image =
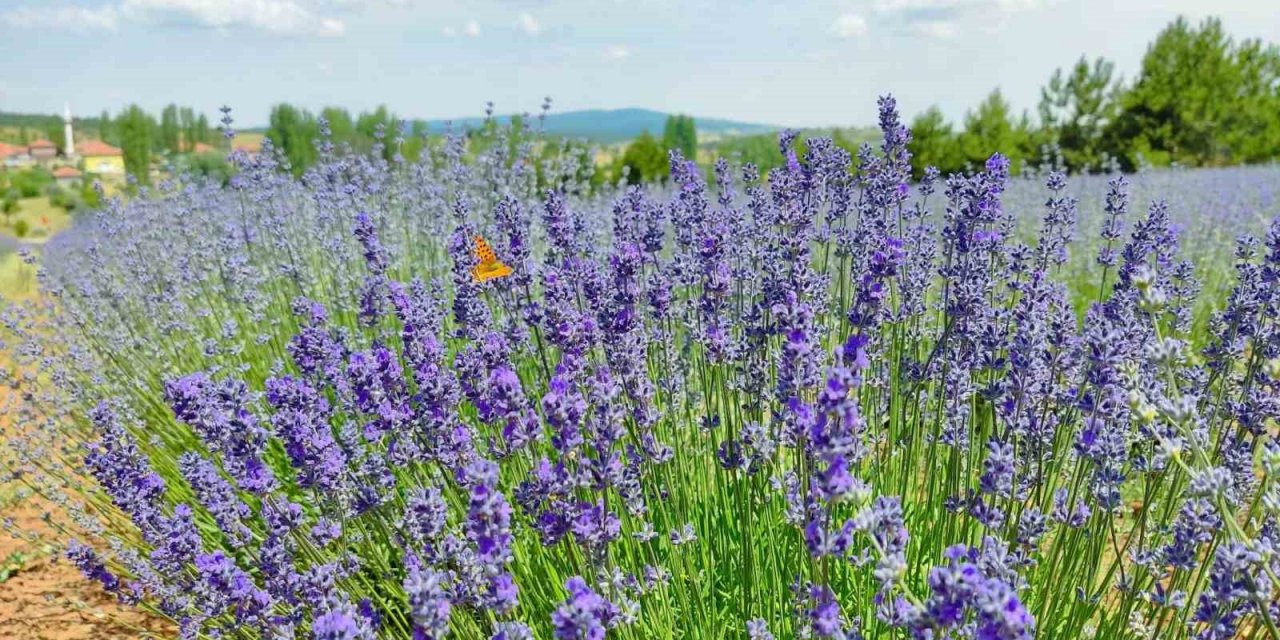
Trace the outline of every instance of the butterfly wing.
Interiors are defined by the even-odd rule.
[[[478,261],[481,266],[489,266],[498,261],[495,253],[489,244],[482,237],[478,235],[474,237],[475,243],[475,255]]]
[[[512,268],[500,262],[497,262],[493,265],[486,268],[477,268],[473,275],[478,282],[484,282],[490,280],[509,276],[512,272]]]
[[[494,279],[509,276],[512,272],[512,268],[498,260],[496,254],[488,243],[478,234],[475,238],[475,253],[478,263],[473,270],[473,276],[477,282],[483,282]]]

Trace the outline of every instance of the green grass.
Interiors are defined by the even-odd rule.
[[[71,217],[65,209],[53,205],[47,196],[19,199],[19,210],[11,215],[0,217],[0,233],[14,237],[18,237],[14,229],[19,221],[25,221],[28,228],[24,241],[40,243],[46,240],[70,225]]]
[[[15,252],[0,253],[0,297],[9,300],[22,300],[34,297],[37,289],[34,266],[24,264],[20,256]]]

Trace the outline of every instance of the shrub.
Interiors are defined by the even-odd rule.
[[[47,189],[54,184],[53,175],[48,171],[40,167],[33,167],[12,173],[10,183],[18,192],[20,198],[27,198],[38,197],[44,194]]]
[[[98,190],[92,183],[86,181],[81,186],[79,193],[79,197],[82,205],[77,212],[78,214],[86,210],[95,210],[102,206],[102,202]]]
[[[13,223],[12,227],[15,235],[19,238],[25,238],[30,230],[29,223],[23,219],[19,219]]]
[[[232,168],[222,153],[214,152],[204,152],[206,153],[189,154],[184,160],[184,164],[182,168],[196,178],[206,178],[214,180],[220,184],[224,184],[229,180],[232,173]]]

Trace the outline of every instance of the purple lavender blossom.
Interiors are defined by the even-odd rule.
[[[449,632],[449,619],[452,606],[446,592],[447,576],[421,564],[415,556],[410,555],[406,559],[407,572],[404,581],[404,589],[408,596],[411,616],[414,624],[413,636],[414,640],[437,640],[445,638]]]
[[[305,380],[288,377],[267,380],[266,397],[274,410],[270,418],[271,429],[283,442],[291,464],[299,473],[299,484],[304,488],[314,487],[326,492],[338,491],[344,486],[347,461],[346,456],[334,438],[330,421],[331,411],[327,400]]]
[[[334,609],[316,617],[312,624],[312,632],[316,640],[373,640],[376,636],[366,621],[348,607]]]
[[[165,396],[177,418],[191,426],[210,449],[223,457],[224,468],[241,489],[257,494],[265,494],[276,486],[274,475],[262,459],[267,435],[244,403],[248,393],[244,383],[231,378],[215,381],[203,373],[196,373],[168,382],[165,387]]]
[[[220,474],[215,465],[194,453],[183,454],[179,461],[182,471],[202,504],[213,516],[219,527],[227,537],[233,547],[240,548],[250,540],[251,532],[244,522],[252,515],[250,508],[236,496],[234,489]]]
[[[569,594],[568,599],[552,614],[552,625],[554,629],[554,637],[558,640],[604,640],[607,630],[613,626],[619,613],[615,606],[592,590],[582,578],[574,576],[567,581],[565,587]]]

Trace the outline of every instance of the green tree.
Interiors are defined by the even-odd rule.
[[[282,152],[296,174],[300,174],[313,164],[317,157],[315,142],[318,135],[318,124],[313,115],[286,103],[281,103],[273,107],[269,119],[269,128],[266,134],[276,148]]]
[[[120,142],[112,124],[110,115],[105,109],[99,118],[98,127],[98,134],[100,139],[106,143],[118,146]]]
[[[631,184],[659,181],[668,174],[668,159],[662,148],[651,134],[645,131],[628,146],[622,157],[622,165],[627,171],[626,180]]]
[[[126,108],[117,119],[117,125],[126,171],[141,184],[149,184],[150,155],[152,146],[152,120],[143,109],[135,104]]]
[[[1027,156],[1026,145],[1027,120],[1024,116],[1023,127],[1013,121],[1010,106],[998,89],[992,92],[977,108],[966,115],[964,132],[959,135],[959,145],[963,160],[972,170],[981,167],[992,154],[999,152],[1009,158],[1016,173]]]
[[[203,114],[199,114],[196,118],[194,127],[195,135],[196,142],[213,143],[215,139],[208,120],[207,116]]]
[[[1280,48],[1255,40],[1246,40],[1235,50],[1235,64],[1239,82],[1237,93],[1241,98],[1228,115],[1228,124],[1224,133],[1227,148],[1233,151],[1233,160],[1237,162],[1254,163],[1280,158]]]
[[[1069,169],[1073,171],[1083,171],[1099,167],[1105,155],[1104,142],[1104,130],[1115,119],[1119,106],[1120,83],[1114,78],[1114,64],[1102,58],[1095,59],[1091,65],[1083,55],[1066,75],[1061,68],[1055,71],[1046,87],[1042,88],[1039,109],[1042,124],[1048,134],[1057,144]]]
[[[371,149],[376,140],[379,130],[383,136],[383,157],[388,160],[392,159],[396,153],[395,144],[398,122],[396,116],[390,112],[385,105],[381,105],[372,112],[362,112],[358,117],[355,124],[355,129],[361,144],[357,146],[363,149]]]
[[[1220,20],[1209,18],[1194,27],[1181,16],[1164,29],[1148,48],[1135,81],[1122,100],[1122,111],[1108,134],[1110,144],[1131,168],[1140,154],[1153,164],[1177,163],[1196,166],[1229,164],[1244,161],[1259,161],[1278,156],[1276,137],[1272,135],[1280,125],[1280,55],[1275,46],[1251,40],[1236,45],[1223,29]]]
[[[188,152],[194,151],[194,147],[197,142],[203,142],[197,137],[196,126],[196,121],[194,110],[189,107],[182,107],[179,111],[179,127],[181,131],[182,143],[183,151]]]
[[[355,126],[351,114],[344,108],[331,106],[323,109],[320,114],[328,123],[333,143],[339,145],[352,142],[355,135]]]
[[[761,134],[731,138],[717,143],[717,154],[741,163],[754,165],[762,175],[766,175],[771,170],[783,165],[784,159],[780,150],[778,135],[774,133]]]
[[[921,178],[926,167],[934,166],[945,175],[963,170],[965,166],[965,159],[961,152],[958,139],[938,106],[932,106],[914,118],[911,125],[912,138],[908,146],[912,156],[913,175],[917,179]]]
[[[414,121],[406,138],[401,152],[406,161],[411,162],[416,162],[420,157],[427,143],[428,133],[426,122],[420,121]]]
[[[159,139],[161,148],[170,153],[179,153],[183,151],[181,144],[181,135],[179,117],[179,110],[177,105],[171,103],[162,110],[160,122]]]
[[[692,116],[682,115],[669,115],[664,124],[663,146],[667,149],[679,150],[686,159],[696,160],[697,144],[696,124]]]
[[[50,123],[46,129],[47,138],[54,143],[59,154],[66,154],[65,143],[65,130],[63,124],[57,123]]]

